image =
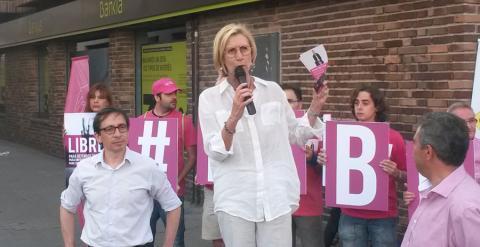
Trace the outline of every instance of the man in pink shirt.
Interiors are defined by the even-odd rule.
[[[178,165],[178,180],[177,195],[183,202],[183,198],[185,191],[185,178],[193,167],[196,161],[196,138],[191,116],[186,116],[176,109],[177,93],[180,90],[171,78],[161,78],[153,83],[152,88],[152,93],[155,99],[155,105],[153,109],[148,111],[140,117],[145,119],[160,118],[169,118],[178,119]],[[164,223],[166,222],[165,213],[161,208],[158,202],[155,202],[150,225],[151,223],[152,232],[155,240],[156,224],[160,217]],[[184,222],[184,213],[183,204],[182,205],[182,212],[175,242],[175,247],[181,247],[185,246],[184,241],[184,233],[185,229]],[[183,153],[185,150],[187,154],[187,159],[184,165]]]
[[[431,246],[440,247],[444,246],[455,247],[469,247],[478,246],[480,242],[480,236],[478,232],[480,225],[480,187],[466,172],[462,165],[465,158],[469,143],[468,131],[465,121],[449,113],[436,112],[427,114],[418,129],[414,137],[414,157],[419,173],[428,178],[432,185],[430,189],[421,192],[419,205],[411,219],[402,243],[402,247]]]

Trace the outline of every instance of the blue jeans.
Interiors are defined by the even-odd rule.
[[[153,236],[153,240],[150,246],[154,246],[156,231],[156,225],[159,218],[161,219],[164,224],[165,227],[166,225],[166,213],[161,207],[158,201],[154,199],[154,206],[151,217],[150,222],[150,224]],[[185,247],[184,238],[185,227],[184,220],[184,205],[183,207],[184,198],[180,197],[181,202],[182,200],[181,211],[180,220],[174,244],[175,247]]]
[[[372,247],[392,247],[397,246],[396,235],[396,228],[397,218],[366,219],[352,217],[342,214],[341,214],[339,226],[339,232],[340,242],[342,247],[367,247],[370,240]]]

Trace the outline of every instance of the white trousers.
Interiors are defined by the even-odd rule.
[[[221,211],[217,212],[217,214],[221,233],[226,247],[291,247],[292,241],[291,214],[287,214],[279,217],[271,221],[255,222],[249,221],[239,217],[233,216]]]

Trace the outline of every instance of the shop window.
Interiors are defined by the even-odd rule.
[[[42,47],[38,49],[38,109],[39,117],[47,117],[49,113],[49,99],[50,79],[48,71],[49,71],[48,58],[48,53],[46,47]]]

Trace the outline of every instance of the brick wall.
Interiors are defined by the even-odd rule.
[[[6,110],[4,122],[5,126],[2,136],[12,140],[37,147],[49,153],[59,156],[63,156],[62,138],[63,118],[63,108],[65,100],[65,96],[66,50],[63,42],[57,42],[53,41],[46,44],[48,54],[47,59],[49,66],[48,77],[50,78],[49,99],[48,103],[50,111],[48,116],[39,117],[38,110],[38,56],[37,49],[33,46],[25,46],[9,49],[6,53],[7,65],[6,106]]]
[[[281,83],[300,83],[305,93],[310,93],[311,78],[298,60],[299,54],[319,43],[325,44],[330,59],[329,63],[328,78],[331,90],[326,110],[338,118],[351,118],[348,102],[352,89],[361,83],[372,84],[384,89],[390,106],[390,119],[393,126],[409,139],[413,136],[414,126],[422,115],[428,111],[443,111],[451,103],[458,100],[470,100],[471,94],[476,48],[477,31],[479,30],[479,4],[472,1],[365,1],[292,1],[284,1],[261,3],[211,12],[200,17],[201,61],[201,88],[211,86],[215,78],[211,50],[214,34],[224,25],[231,22],[245,22],[254,34],[273,32],[281,32]]]
[[[110,64],[111,83],[113,98],[113,105],[126,111],[129,116],[135,116],[135,40],[134,31],[115,30],[110,32],[109,36],[110,40],[109,54]]]
[[[224,25],[233,22],[245,23],[254,34],[280,32],[281,63],[281,83],[298,83],[306,95],[306,101],[311,100],[310,91],[312,80],[299,60],[299,54],[319,44],[325,44],[329,57],[328,75],[330,94],[326,108],[336,119],[352,119],[348,100],[354,87],[362,83],[375,85],[385,90],[390,110],[390,124],[407,139],[412,139],[416,124],[424,113],[431,111],[443,111],[453,102],[460,100],[470,100],[475,63],[477,34],[480,29],[480,4],[475,1],[448,1],[444,0],[430,1],[393,1],[360,0],[354,1],[271,1],[214,11],[200,15],[200,89],[212,86],[217,76],[213,66],[212,45],[215,33]],[[402,205],[400,221],[400,232],[404,231],[407,222],[405,209]]]

